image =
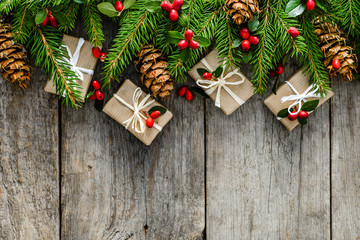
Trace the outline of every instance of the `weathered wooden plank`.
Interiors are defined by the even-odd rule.
[[[149,228],[147,232],[147,239],[162,239],[166,240],[171,239],[177,240],[188,239],[202,239],[202,233],[205,227],[205,206],[204,161],[205,157],[204,152],[204,116],[203,112],[204,106],[203,101],[200,97],[196,97],[192,102],[187,102],[184,98],[180,99],[173,95],[170,101],[164,103],[173,113],[175,117],[171,120],[164,130],[147,150],[145,157],[145,174],[146,192],[147,224]]]
[[[264,98],[257,95],[251,99],[231,116],[222,115],[211,100],[207,102],[206,117],[207,126],[206,133],[207,140],[206,189],[207,194],[206,221],[206,229],[207,239],[330,239],[329,188],[329,103],[325,104],[311,116],[309,125],[297,128],[290,133],[276,119],[263,103]],[[297,66],[293,64],[291,68],[287,66],[285,80],[297,71]]]
[[[43,91],[42,87],[45,82],[45,76],[35,68],[31,84],[26,91],[10,86],[6,80],[0,78],[0,195],[0,239],[59,239],[59,179],[58,136],[58,102],[57,97],[52,97]]]
[[[341,81],[333,84],[335,95],[332,102],[331,120],[332,130],[332,142],[331,146],[332,158],[332,169],[331,173],[332,185],[332,233],[333,239],[360,239],[360,151],[359,147],[360,139],[360,127],[359,123],[360,115],[360,99],[359,95],[360,89],[360,82],[356,81],[346,84]]]

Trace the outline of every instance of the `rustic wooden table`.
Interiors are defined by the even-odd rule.
[[[255,96],[230,116],[225,116],[211,101],[197,98],[190,103],[176,96],[164,104],[174,113],[174,117],[150,147],[145,146],[107,115],[97,112],[89,100],[81,110],[67,109],[59,104],[58,98],[43,91],[47,77],[38,69],[34,69],[34,77],[28,91],[23,91],[12,87],[0,77],[0,239],[151,239],[212,239],[216,240],[259,239],[329,239],[359,240],[360,234],[360,82],[356,80],[348,85],[340,81],[333,83],[334,97],[312,115],[308,125],[300,127],[289,133],[263,104],[264,96]],[[106,28],[107,41],[105,46],[109,46],[117,27],[110,23]],[[132,66],[120,79],[129,78],[139,83],[138,75]],[[297,64],[290,64],[281,80],[288,78],[298,70]],[[80,26],[72,35],[86,36]],[[118,89],[120,83],[115,83],[107,95]],[[101,64],[98,64],[95,78],[100,78]],[[249,70],[243,70],[250,77]]]

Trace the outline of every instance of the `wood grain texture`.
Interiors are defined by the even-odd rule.
[[[0,78],[0,195],[0,239],[12,240],[19,239],[27,240],[36,239],[59,239],[59,169],[58,146],[58,102],[57,97],[51,97],[43,91],[43,85],[46,81],[46,77],[39,70],[35,68],[30,86],[26,91],[13,87],[4,79]]]
[[[345,84],[341,80],[333,85],[335,95],[332,102],[332,118],[331,122],[332,126],[332,144],[331,146],[332,156],[332,233],[333,239],[360,239],[360,151],[359,147],[360,141],[360,127],[359,123],[360,117],[360,99],[359,95],[360,89],[360,81],[355,81]]]
[[[263,103],[263,97],[254,96],[232,115],[227,117],[221,114],[212,101],[207,101],[206,117],[207,127],[206,131],[207,141],[206,214],[206,232],[208,240],[217,239],[329,239],[330,235],[329,178],[329,107],[326,103],[312,115],[308,126],[296,128],[291,134],[276,119]],[[293,63],[287,70],[283,80],[295,73],[298,67]]]

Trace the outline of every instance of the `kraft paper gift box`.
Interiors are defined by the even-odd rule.
[[[217,69],[220,65],[221,66],[224,60],[220,58],[219,59],[218,50],[213,50],[203,59],[198,63],[189,71],[189,75],[196,81],[197,85],[201,87],[209,96],[215,103],[215,105],[221,109],[226,115],[232,114],[235,110],[243,104],[250,98],[254,95],[254,90],[252,84],[244,74],[234,67],[228,70],[224,71],[222,75],[218,79],[214,78],[210,80],[204,80],[199,74],[197,70],[200,68],[207,69],[210,73]],[[219,89],[222,79],[225,84],[221,86],[220,91]]]
[[[316,90],[312,85],[310,88],[309,81],[309,76],[305,76],[302,72],[303,71],[299,71],[294,75],[286,82],[278,88],[276,95],[273,93],[266,98],[264,103],[271,111],[276,116],[282,109],[289,108],[290,105],[296,102],[296,100],[282,101],[282,98],[293,95],[299,95],[306,93],[310,96],[312,91]],[[286,117],[279,120],[289,131],[292,131],[299,123],[298,119],[291,121]],[[317,107],[319,107],[333,96],[335,94],[331,91],[328,91],[327,95],[323,98],[319,97],[307,97],[305,101],[309,101],[319,99],[319,103]],[[291,85],[298,93],[293,90],[288,83],[292,84]],[[302,100],[302,105],[304,102]]]
[[[168,109],[165,114],[160,116],[159,118],[155,120],[156,125],[152,128],[148,128],[145,123],[146,116],[142,111],[149,111],[152,107],[157,106],[163,107],[162,105],[152,99],[149,94],[145,94],[142,90],[129,80],[125,80],[125,81],[119,89],[114,95],[106,104],[102,110],[108,115],[126,128],[127,123],[128,125],[127,130],[131,133],[146,145],[150,145],[156,137],[160,132],[161,130],[157,129],[157,125],[161,129],[170,121],[173,115]],[[129,107],[134,107],[135,105],[139,106],[139,111],[144,117],[137,118],[144,124],[145,128],[144,134],[136,131],[140,129],[140,122],[135,121],[130,121],[133,116],[135,112]],[[152,101],[152,103],[147,106],[143,108],[140,107],[143,100],[148,97],[142,105],[146,105]],[[119,96],[123,100],[119,100]],[[124,101],[127,103],[125,104],[121,101]],[[140,97],[137,100],[136,97]],[[134,126],[132,125],[135,122]]]
[[[85,72],[90,72],[94,70],[96,66],[98,59],[95,58],[92,53],[92,46],[90,42],[76,37],[70,36],[65,34],[63,37],[63,43],[67,46],[69,51],[70,51],[71,55],[69,53],[69,58],[76,61],[75,51],[81,45],[79,56],[77,61],[75,65],[79,68],[83,75],[83,81],[80,80],[75,82],[80,85],[81,89],[78,90],[81,91],[81,95],[85,97],[86,95],[92,79],[92,74],[87,73]],[[47,82],[45,87],[45,91],[50,93],[57,94],[55,85],[53,79],[52,79]]]

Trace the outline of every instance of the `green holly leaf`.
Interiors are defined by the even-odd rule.
[[[190,87],[190,89],[189,87],[190,91],[194,92],[195,94],[199,95],[204,98],[209,98],[209,97],[202,88],[198,87]]]
[[[242,41],[241,39],[235,39],[232,44],[232,48],[236,48],[240,46]]]
[[[295,17],[300,15],[305,11],[306,5],[304,1],[300,0],[292,0],[290,1],[289,1],[286,7],[285,12],[290,17]]]
[[[198,68],[197,71],[200,76],[201,78],[205,72],[208,72],[208,70],[203,68]]]
[[[302,119],[298,118],[299,123],[302,125],[304,125],[308,123],[308,120],[306,119]]]
[[[278,85],[279,79],[279,77],[277,77],[274,85],[272,89],[272,91],[276,96],[277,92]]]
[[[219,78],[223,72],[223,68],[224,67],[220,66],[211,74],[216,78]]]
[[[259,23],[259,21],[256,16],[255,16],[253,20],[248,23],[248,28],[250,32],[254,32],[258,29]]]
[[[282,118],[283,118],[287,117],[289,113],[288,112],[288,108],[284,108],[286,109],[282,109],[282,110],[278,112],[277,117]]]
[[[308,101],[304,103],[301,109],[301,110],[309,112],[314,111],[317,107],[319,103],[319,100],[310,100],[312,101]]]
[[[166,38],[168,42],[174,44],[178,44],[179,42],[180,41],[184,39],[183,33],[182,35],[180,32],[176,31],[168,31],[165,35]]]
[[[155,111],[159,111],[161,115],[164,115],[167,111],[167,109],[161,106],[155,106],[151,108],[148,112],[150,114],[154,112]]]
[[[115,17],[120,13],[115,9],[114,5],[108,2],[103,2],[99,4],[98,3],[97,7],[100,12],[105,15],[109,17]]]
[[[91,96],[95,93],[95,90],[91,91],[87,94],[85,98],[89,98]]]
[[[181,27],[186,27],[188,24],[188,19],[186,14],[180,14],[178,22]],[[183,7],[182,8],[183,10]]]
[[[36,25],[41,24],[43,22],[44,22],[45,19],[47,15],[47,13],[46,9],[44,9],[40,11],[36,14],[35,19],[35,21]]]
[[[252,56],[252,52],[246,52],[244,53],[243,54],[243,62],[246,64],[250,62],[252,58],[253,54]]]
[[[162,11],[162,8],[160,6],[160,2],[156,1],[155,1],[151,2],[151,3],[147,5],[147,9],[148,11],[153,13],[157,13]]]
[[[211,44],[210,40],[202,36],[194,36],[194,38],[193,39],[199,43],[200,47],[207,47]]]
[[[124,9],[129,9],[133,6],[135,5],[136,1],[137,0],[125,0],[123,4],[123,9],[126,10]]]

